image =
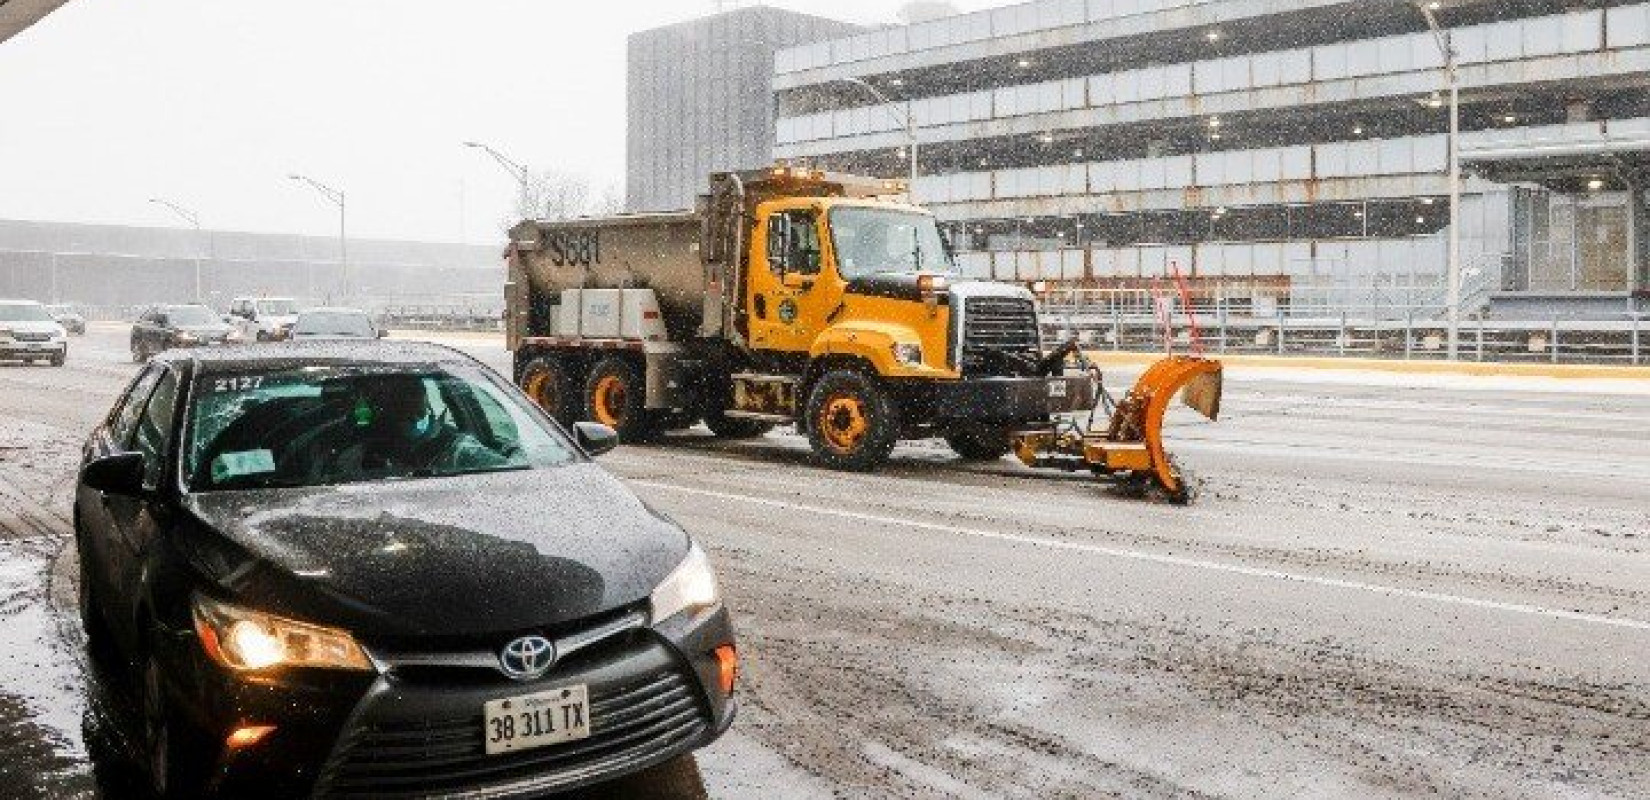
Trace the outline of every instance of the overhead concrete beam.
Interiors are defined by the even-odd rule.
[[[66,0],[0,0],[0,42],[3,42],[39,20],[66,2]]]

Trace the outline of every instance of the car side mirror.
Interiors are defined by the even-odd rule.
[[[146,467],[144,454],[137,452],[121,452],[93,460],[83,467],[80,478],[81,482],[88,487],[109,495],[134,496],[142,493]]]
[[[613,428],[599,423],[582,421],[574,423],[574,433],[575,441],[586,454],[593,457],[611,451],[619,445],[619,435]]]

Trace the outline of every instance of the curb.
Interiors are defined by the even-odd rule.
[[[1571,364],[1539,364],[1484,362],[1411,361],[1387,359],[1250,355],[1211,355],[1230,366],[1390,372],[1395,373],[1506,377],[1544,377],[1562,379],[1650,380],[1650,367]],[[1129,351],[1085,351],[1085,355],[1095,363],[1117,365],[1145,365],[1162,358],[1163,354]]]

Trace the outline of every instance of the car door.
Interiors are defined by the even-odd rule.
[[[120,536],[114,512],[117,506],[124,506],[120,499],[84,486],[77,486],[76,497],[77,533],[80,537],[80,553],[86,559],[85,573],[94,583],[93,590],[105,604],[120,601],[114,582],[114,558],[121,548],[112,546]],[[104,422],[88,440],[83,453],[84,462],[127,451],[146,404],[163,374],[163,367],[151,364],[135,378]]]
[[[116,623],[117,636],[124,636],[123,647],[134,648],[141,633],[136,616],[139,602],[144,595],[143,578],[151,548],[170,517],[165,506],[170,494],[162,490],[171,463],[172,433],[179,383],[176,370],[161,366],[158,380],[135,420],[128,449],[144,454],[146,467],[141,497],[107,496],[106,501],[112,522],[106,559],[110,587],[114,590],[104,600]]]
[[[784,351],[807,351],[830,309],[818,301],[815,291],[822,264],[818,212],[811,208],[793,208],[771,212],[763,218],[757,241],[764,244],[764,261],[768,269],[753,269],[750,274],[749,327],[753,345],[762,349]]]

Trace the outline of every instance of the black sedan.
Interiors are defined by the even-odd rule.
[[[734,717],[737,655],[729,619],[706,556],[690,537],[589,459],[617,443],[612,430],[583,422],[568,435],[506,381],[465,355],[435,345],[326,342],[170,351],[151,360],[88,442],[74,506],[82,611],[93,661],[133,712],[129,724],[162,795],[536,797],[658,765],[715,740]]]
[[[133,360],[139,363],[166,349],[238,343],[241,339],[240,334],[210,309],[202,305],[160,305],[143,312],[131,328],[130,347]]]

